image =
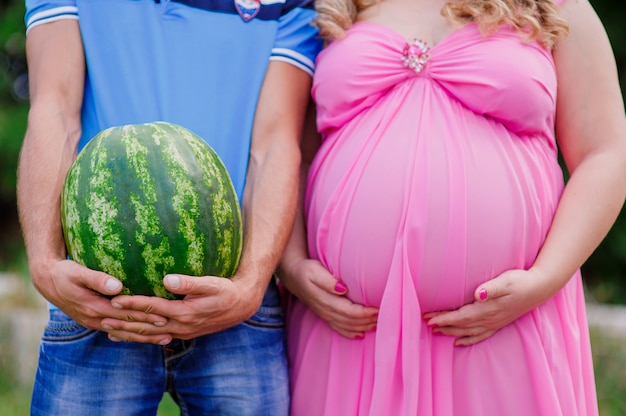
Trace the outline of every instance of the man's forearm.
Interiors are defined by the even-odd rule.
[[[242,261],[239,269],[242,275],[257,276],[259,280],[254,283],[258,290],[264,290],[270,277],[275,270],[291,233],[297,207],[298,181],[298,173],[300,157],[298,147],[277,146],[268,150],[262,162],[258,163],[251,159],[249,176],[253,182],[247,184],[248,188],[242,204],[245,229],[244,242],[244,250],[242,256]]]
[[[242,259],[236,278],[251,281],[244,286],[253,290],[252,297],[260,300],[270,277],[277,267],[291,232],[297,208],[300,164],[301,156],[299,145],[307,108],[310,98],[310,75],[291,65],[283,62],[273,61],[269,65],[259,99],[253,130],[248,171],[242,204],[245,232]]]
[[[65,258],[65,249],[60,220],[60,194],[65,175],[75,156],[80,132],[80,112],[82,101],[85,67],[82,45],[77,23],[73,21],[59,21],[39,26],[30,31],[27,38],[26,50],[29,63],[29,75],[31,102],[26,133],[20,156],[17,186],[18,208],[32,274],[37,275],[44,272],[46,259]]]
[[[65,249],[60,218],[60,194],[65,175],[74,157],[78,131],[70,132],[62,128],[62,123],[55,121],[53,117],[38,117],[36,108],[29,113],[31,121],[27,130],[19,160],[17,190],[19,215],[31,267],[37,267],[38,259],[49,258],[65,258]],[[64,146],[58,146],[58,137],[64,137]]]

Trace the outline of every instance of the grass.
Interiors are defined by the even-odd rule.
[[[177,406],[169,394],[165,394],[158,410],[158,416],[172,416],[180,414],[179,410]]]
[[[23,416],[28,416],[30,413],[29,405],[30,399],[30,390],[25,388],[17,389],[11,388],[0,390],[0,415]],[[157,413],[158,416],[173,416],[181,414],[177,406],[168,394],[164,395],[164,396]]]
[[[620,338],[603,336],[596,331],[592,331],[591,335],[592,339],[592,346],[599,406],[601,416],[621,416],[626,415],[626,349],[624,346],[626,338]]]

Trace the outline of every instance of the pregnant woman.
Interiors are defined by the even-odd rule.
[[[297,223],[282,264],[281,279],[293,296],[287,308],[293,416],[408,416],[453,415],[588,416],[598,414],[581,276],[578,270],[609,230],[626,195],[626,126],[613,57],[601,23],[587,0],[461,0],[457,1],[385,0],[378,2],[320,0],[318,26],[330,42],[319,57],[313,92],[322,141],[308,172],[302,222]],[[558,160],[558,145],[571,176],[566,187]]]

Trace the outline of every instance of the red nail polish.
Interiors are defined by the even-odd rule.
[[[479,292],[479,296],[480,300],[486,300],[488,295],[486,289],[481,289]]]
[[[345,293],[347,290],[347,286],[341,281],[337,281],[336,285],[335,286],[335,291],[337,291],[339,293]]]

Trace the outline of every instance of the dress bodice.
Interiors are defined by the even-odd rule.
[[[552,137],[556,92],[556,77],[551,53],[535,41],[525,41],[519,33],[504,25],[496,34],[484,36],[473,23],[456,30],[430,49],[427,62],[419,73],[403,65],[402,60],[407,41],[395,31],[377,23],[362,21],[354,24],[347,32],[344,38],[333,42],[321,53],[314,81],[313,95],[318,107],[318,125],[321,132],[340,127],[359,113],[366,110],[393,89],[406,88],[406,94],[419,94],[422,82],[434,83],[445,91],[452,100],[457,100],[465,107],[478,115],[490,117],[504,124],[507,129],[522,136],[548,132],[547,137]]]

